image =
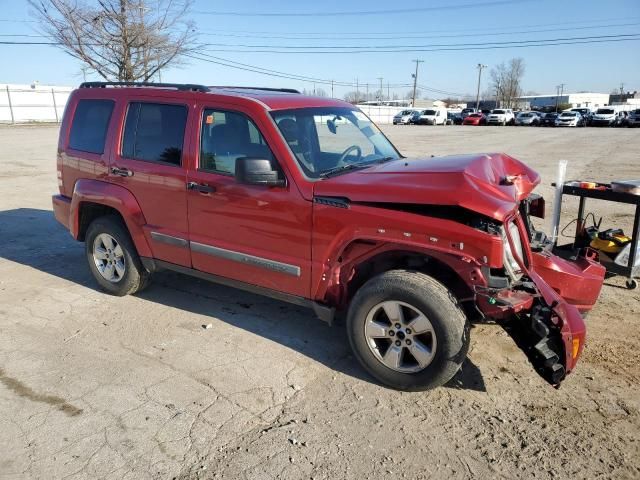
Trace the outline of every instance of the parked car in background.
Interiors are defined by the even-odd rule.
[[[412,109],[408,109],[400,112],[396,114],[393,118],[393,124],[396,125],[398,124],[407,125],[411,123],[411,119],[416,110]]]
[[[486,125],[487,121],[486,116],[482,113],[473,113],[464,118],[462,124],[463,125],[473,125],[477,126],[482,125]]]
[[[597,110],[592,117],[591,122],[591,126],[612,126],[617,122],[618,113],[615,108],[611,107],[604,107]]]
[[[592,110],[588,108],[584,107],[582,108],[573,108],[569,111],[576,111],[580,113],[584,119],[586,125],[589,125],[591,121],[593,114]]]
[[[447,118],[447,113],[446,109],[442,108],[437,108],[433,108],[427,109],[417,112],[412,116],[411,123],[417,124],[428,125],[445,125]]]
[[[560,113],[555,121],[555,126],[562,127],[582,127],[586,126],[586,123],[580,112],[569,111]]]
[[[541,120],[540,122],[540,126],[549,127],[555,127],[555,122],[559,114],[557,113],[552,113],[554,112],[550,113],[542,114]]]
[[[467,117],[469,115],[477,112],[477,109],[475,108],[465,108],[461,110],[461,115],[463,119]]]
[[[515,118],[515,125],[522,126],[538,126],[541,120],[538,112],[530,111],[526,112],[520,112]]]
[[[627,124],[628,127],[633,127],[640,126],[640,109],[635,109],[629,113]]]
[[[487,125],[509,125],[514,123],[515,117],[512,109],[493,109],[487,118]]]
[[[620,111],[616,116],[616,118],[611,126],[616,127],[626,127],[628,124],[628,112],[626,111]]]
[[[448,112],[447,115],[447,125],[461,125],[463,122],[463,118],[461,114],[461,113]]]

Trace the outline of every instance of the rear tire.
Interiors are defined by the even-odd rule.
[[[89,226],[85,239],[85,251],[90,269],[101,289],[115,296],[123,296],[135,293],[145,288],[149,282],[150,274],[143,266],[126,227],[116,215],[109,215],[95,219]]]
[[[347,320],[347,332],[354,354],[364,368],[382,384],[398,390],[419,391],[434,388],[445,384],[457,373],[466,357],[469,346],[469,322],[453,296],[440,282],[420,272],[403,270],[393,270],[381,274],[371,279],[360,288],[354,297],[349,308]]]

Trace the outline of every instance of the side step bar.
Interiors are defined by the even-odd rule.
[[[335,315],[335,308],[301,297],[281,292],[271,289],[212,274],[168,262],[147,257],[141,257],[142,263],[146,270],[152,273],[157,271],[168,270],[206,280],[211,282],[246,291],[252,293],[272,298],[277,300],[312,309],[319,319],[332,326]]]

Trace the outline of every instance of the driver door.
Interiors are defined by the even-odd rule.
[[[212,274],[302,297],[309,297],[311,266],[311,224],[312,204],[304,199],[290,178],[284,187],[239,184],[234,177],[236,159],[240,157],[268,158],[277,169],[278,161],[269,145],[270,138],[262,133],[266,131],[259,118],[252,118],[249,113],[231,104],[210,104],[200,108],[198,113],[196,167],[188,172],[188,219],[192,264],[195,269]]]

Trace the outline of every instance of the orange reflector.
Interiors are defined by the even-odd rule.
[[[574,360],[577,356],[579,351],[580,345],[580,339],[578,338],[574,338],[572,341],[572,357]]]

